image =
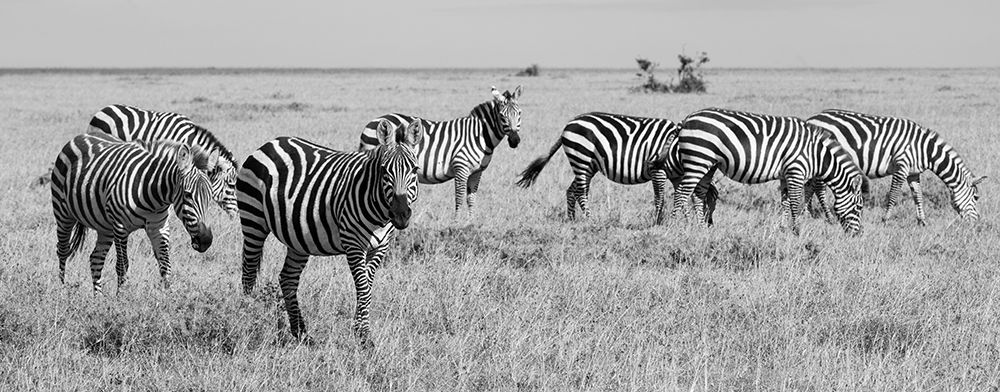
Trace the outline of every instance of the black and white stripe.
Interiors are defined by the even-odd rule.
[[[250,293],[255,285],[265,239],[272,234],[287,247],[287,253],[279,278],[293,335],[306,339],[306,328],[298,307],[297,292],[300,275],[311,255],[325,256],[346,254],[349,267],[354,280],[357,295],[356,332],[369,344],[368,304],[374,275],[387,249],[394,230],[407,228],[411,213],[410,205],[417,200],[417,146],[423,133],[418,120],[401,130],[385,122],[378,129],[379,147],[367,152],[339,152],[296,137],[281,137],[263,145],[248,157],[239,173],[237,184],[237,195],[244,240],[243,244],[242,281],[245,292]]]
[[[125,105],[110,105],[95,113],[90,122],[91,129],[111,135],[125,141],[139,140],[149,142],[164,140],[179,142],[192,147],[196,146],[205,151],[219,154],[219,162],[209,175],[215,201],[228,213],[233,217],[237,212],[235,186],[237,169],[233,155],[210,131],[192,122],[188,117],[176,113],[151,111]]]
[[[782,203],[791,220],[790,224],[795,234],[799,231],[797,217],[801,208],[805,182],[815,178],[830,185],[835,197],[835,210],[846,232],[855,234],[861,231],[860,217],[862,206],[861,187],[862,175],[857,166],[836,140],[798,118],[773,116],[720,109],[705,109],[689,115],[682,124],[677,143],[682,178],[674,199],[674,214],[681,210],[693,193],[702,200],[717,168],[734,181],[751,184],[778,180],[782,182]]]
[[[52,202],[55,215],[60,279],[64,281],[66,260],[80,249],[88,228],[96,230],[98,237],[90,259],[94,290],[99,293],[102,289],[101,276],[106,255],[114,241],[117,258],[116,269],[120,288],[125,281],[125,275],[128,268],[127,241],[130,233],[142,227],[148,234],[164,285],[170,273],[168,212],[171,204],[191,238],[192,247],[199,252],[207,251],[212,242],[212,232],[203,219],[203,207],[212,200],[208,177],[204,171],[211,170],[219,158],[217,153],[207,154],[198,148],[167,141],[150,143],[121,141],[107,134],[93,133],[78,136],[64,146],[55,162],[51,185]]]
[[[491,162],[494,150],[506,136],[510,148],[516,148],[520,141],[521,110],[518,103],[522,90],[520,85],[513,92],[507,91],[501,93],[493,86],[492,91],[493,98],[475,107],[468,116],[448,121],[436,121],[420,120],[426,132],[419,148],[419,182],[425,184],[439,184],[455,179],[455,210],[459,209],[464,201],[471,210],[475,202],[475,198],[482,174]],[[404,127],[413,121],[416,117],[395,113],[384,115],[369,122],[362,133],[359,150],[363,151],[375,148],[378,144],[376,133],[378,125],[385,119],[397,127]]]
[[[952,205],[962,218],[976,220],[980,216],[976,206],[979,196],[977,185],[987,177],[975,178],[955,149],[948,144],[935,132],[907,119],[893,117],[869,115],[845,110],[826,110],[806,121],[824,130],[837,139],[867,178],[893,177],[887,197],[883,221],[889,219],[891,210],[899,201],[902,186],[904,182],[909,184],[917,210],[918,225],[926,225],[919,174],[929,170],[936,174],[952,192]],[[821,208],[829,215],[823,196],[822,183],[818,181],[816,194],[820,200]]]
[[[547,154],[535,160],[522,172],[517,184],[525,188],[533,184],[544,167],[559,148],[563,148],[574,174],[574,178],[566,192],[567,200],[567,218],[575,219],[575,208],[578,203],[585,217],[591,213],[588,204],[590,182],[595,174],[600,172],[613,182],[627,185],[640,184],[652,181],[657,224],[662,222],[666,183],[672,178],[676,180],[679,174],[669,175],[664,167],[652,165],[660,153],[675,139],[679,128],[675,123],[667,119],[649,118],[596,112],[579,115],[565,126],[560,137]],[[709,210],[706,217],[710,222],[717,194],[715,187],[711,186],[707,202]]]

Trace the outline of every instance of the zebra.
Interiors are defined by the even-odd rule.
[[[403,129],[384,121],[378,129],[379,148],[365,152],[339,152],[297,137],[280,137],[265,144],[247,157],[239,173],[236,187],[243,237],[242,281],[244,292],[250,295],[255,285],[265,239],[272,232],[288,249],[279,277],[292,335],[310,342],[297,300],[297,290],[301,273],[311,255],[328,256],[345,254],[355,285],[357,300],[355,331],[365,345],[371,345],[369,334],[368,308],[374,275],[385,254],[394,230],[403,230],[409,225],[411,206],[417,199],[417,147],[423,134],[422,121],[416,120]]]
[[[595,174],[599,172],[615,183],[629,185],[640,184],[652,181],[657,224],[662,224],[666,184],[671,178],[679,180],[679,172],[669,176],[664,166],[652,166],[661,151],[675,140],[679,128],[675,123],[667,119],[641,117],[599,112],[592,112],[577,116],[567,123],[560,137],[547,153],[533,161],[521,174],[516,184],[526,189],[533,184],[544,167],[559,148],[563,148],[575,176],[566,192],[567,206],[567,219],[574,220],[577,203],[586,218],[590,216],[588,203],[590,182]],[[710,185],[707,203],[706,222],[710,224],[717,196],[715,185]]]
[[[837,139],[868,179],[892,176],[882,221],[890,219],[891,210],[899,201],[902,186],[904,182],[908,183],[917,209],[917,223],[922,226],[926,225],[922,191],[919,177],[922,172],[929,170],[938,176],[952,191],[952,206],[963,219],[977,220],[979,216],[976,204],[979,198],[977,185],[987,177],[976,178],[968,168],[956,150],[948,144],[935,132],[907,119],[893,117],[869,115],[846,110],[833,109],[822,112],[808,119],[808,123],[820,128]],[[821,210],[829,217],[830,213],[825,201],[822,181],[810,183],[806,194],[815,193],[820,203]]]
[[[197,252],[204,252],[212,245],[212,230],[204,221],[203,208],[213,199],[207,174],[218,161],[218,152],[207,153],[199,148],[169,141],[146,142],[125,142],[103,133],[89,133],[77,136],[63,147],[55,162],[51,185],[52,204],[56,222],[57,250],[60,282],[65,283],[65,262],[82,247],[88,228],[97,231],[96,245],[90,257],[94,293],[102,293],[101,275],[106,257],[113,241],[117,257],[116,269],[119,289],[124,285],[128,268],[127,243],[129,234],[143,227],[150,240],[164,286],[169,287],[168,278],[170,274],[168,210],[171,205],[191,238],[191,245]]]
[[[518,102],[522,92],[521,86],[517,86],[514,91],[499,92],[495,87],[491,87],[492,99],[477,105],[468,116],[448,121],[435,121],[421,120],[426,133],[422,139],[418,157],[419,166],[418,179],[421,184],[439,184],[454,179],[455,189],[455,212],[459,210],[464,201],[471,212],[482,175],[490,163],[495,149],[506,136],[510,148],[517,148],[520,142],[521,111]],[[397,126],[405,126],[413,121],[416,117],[397,113],[390,113],[374,119],[367,124],[361,135],[359,151],[371,150],[378,145],[377,128],[385,119]]]
[[[678,162],[683,173],[678,189],[674,194],[674,216],[682,209],[693,192],[699,200],[705,198],[706,188],[718,168],[734,181],[751,184],[780,180],[783,210],[790,218],[790,226],[794,234],[799,234],[797,216],[800,212],[806,180],[816,178],[830,185],[835,197],[835,210],[845,231],[851,234],[859,234],[861,229],[860,217],[862,208],[861,186],[862,178],[860,170],[840,144],[821,130],[796,117],[782,117],[714,108],[709,108],[691,114],[684,120],[678,135]]]
[[[150,142],[158,140],[170,140],[197,147],[209,152],[218,152],[220,158],[214,169],[209,175],[214,199],[230,217],[235,217],[237,210],[235,191],[237,171],[233,154],[207,129],[194,123],[186,116],[177,113],[152,111],[125,105],[115,104],[104,107],[94,115],[90,121],[90,131],[109,134],[125,141],[140,140]]]

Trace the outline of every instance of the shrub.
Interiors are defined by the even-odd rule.
[[[516,73],[516,76],[525,76],[532,77],[539,76],[540,72],[537,64],[533,64],[528,67]]]

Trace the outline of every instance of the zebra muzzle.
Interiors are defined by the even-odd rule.
[[[192,248],[200,253],[203,253],[209,249],[213,241],[213,235],[210,227],[199,221],[197,233],[191,236],[191,242]]]
[[[390,205],[389,213],[391,222],[396,229],[402,230],[408,227],[412,212],[412,211],[409,205],[408,196],[396,194],[394,195]]]
[[[517,148],[520,142],[520,137],[518,131],[513,129],[508,132],[509,133],[508,138],[508,143],[511,148]]]

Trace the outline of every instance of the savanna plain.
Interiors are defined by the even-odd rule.
[[[0,178],[0,390],[19,390],[526,390],[847,390],[997,390],[1000,379],[1000,214],[999,180],[1000,72],[996,69],[934,70],[708,70],[709,93],[693,95],[636,94],[627,89],[640,83],[629,70],[544,70],[540,77],[515,77],[507,70],[350,71],[168,70],[54,72],[0,71],[0,126],[4,140]],[[216,134],[240,160],[273,136],[296,135],[339,149],[354,150],[365,122],[393,110],[438,120],[460,117],[490,97],[490,86],[511,89],[523,84],[521,145],[515,150],[502,143],[483,179],[475,210],[453,213],[453,185],[422,186],[410,228],[400,233],[376,278],[371,313],[375,350],[362,350],[351,330],[356,295],[343,257],[311,258],[298,293],[314,344],[302,345],[290,338],[276,280],[285,248],[271,237],[267,245],[257,290],[248,297],[240,291],[240,225],[213,206],[208,218],[215,234],[214,245],[203,255],[191,249],[178,219],[172,218],[174,276],[169,290],[161,287],[145,234],[132,233],[130,282],[118,290],[112,267],[105,270],[105,295],[93,296],[86,256],[94,246],[92,231],[81,253],[69,261],[65,286],[58,280],[49,186],[34,186],[70,137],[85,131],[92,113],[111,102],[184,113]],[[712,106],[805,117],[830,107],[909,117],[942,134],[960,153],[975,174],[992,177],[980,186],[980,222],[958,221],[947,188],[929,172],[923,175],[929,225],[918,228],[908,188],[888,222],[880,220],[889,179],[873,181],[873,203],[866,206],[861,237],[850,237],[820,219],[805,218],[800,237],[782,228],[777,183],[749,186],[717,178],[721,198],[714,227],[703,228],[677,217],[653,227],[652,186],[621,186],[597,176],[592,187],[590,219],[566,221],[565,191],[572,177],[564,153],[558,153],[531,189],[516,188],[515,177],[530,161],[548,150],[572,116],[594,110],[681,120],[688,112]]]

